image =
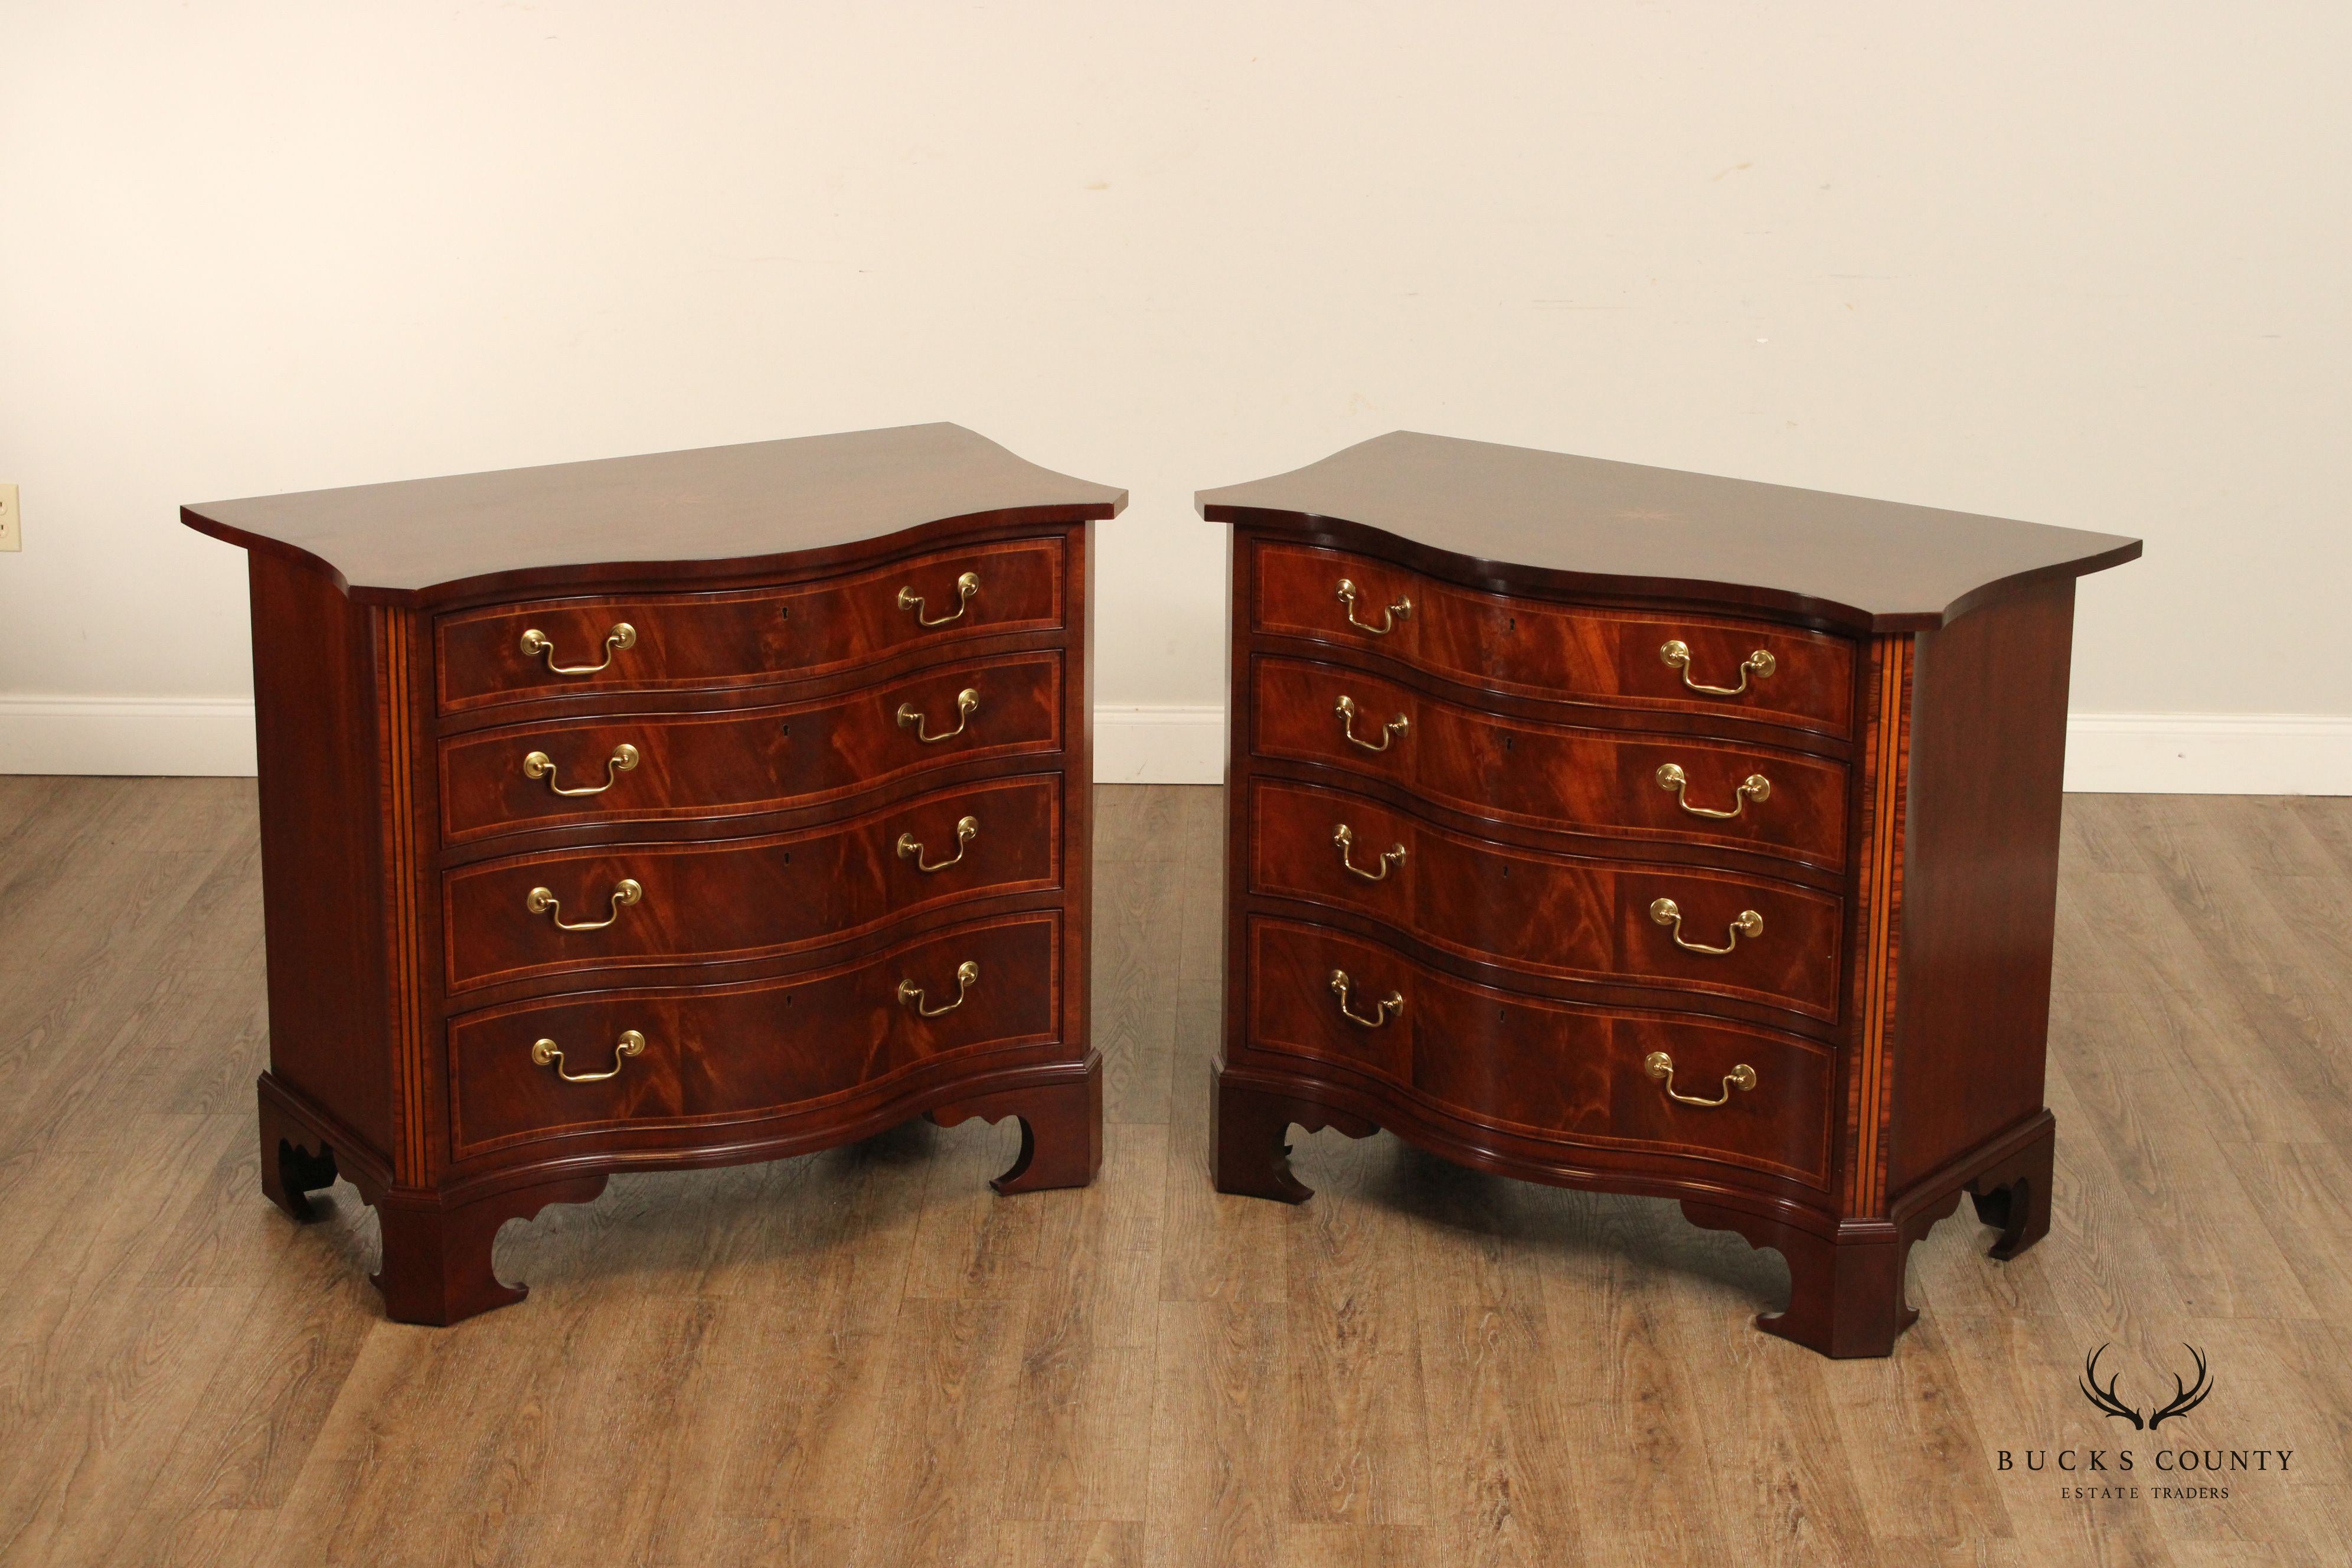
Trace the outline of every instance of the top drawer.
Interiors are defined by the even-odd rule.
[[[841,577],[740,591],[585,596],[490,606],[440,617],[436,629],[437,700],[444,713],[568,693],[733,687],[814,676],[876,660],[909,646],[997,634],[1055,630],[1064,626],[1063,541],[1047,537],[928,552],[880,569]]]
[[[1254,629],[1366,648],[1411,666],[1487,689],[1612,707],[1690,711],[1736,711],[1744,718],[1850,736],[1853,649],[1846,638],[1768,623],[1693,615],[1599,610],[1475,592],[1369,558],[1294,544],[1258,544]]]

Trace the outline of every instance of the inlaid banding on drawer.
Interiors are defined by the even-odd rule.
[[[1258,544],[1254,630],[1355,647],[1471,685],[1519,695],[1624,709],[1735,713],[1762,721],[1851,735],[1854,648],[1849,639],[1783,625],[1695,614],[1604,610],[1472,591],[1365,556],[1291,544]],[[1687,656],[1669,663],[1668,646],[1678,644]]]
[[[821,803],[905,775],[977,759],[1058,752],[1063,744],[1062,655],[1048,652],[958,665],[806,703],[713,711],[634,714],[502,728],[445,740],[440,746],[444,832],[451,843],[534,826],[584,821],[717,816]],[[559,794],[575,779],[604,786],[585,796]],[[625,746],[634,755],[625,768],[611,763]]]
[[[859,935],[942,904],[1061,887],[1061,778],[1048,775],[992,781],[943,791],[845,822],[801,832],[713,841],[603,845],[469,865],[444,878],[444,922],[449,985],[454,992],[550,973],[750,959],[788,952]],[[926,871],[902,845],[940,846],[925,865],[958,857],[952,864]],[[633,889],[616,908],[613,889]]]
[[[1510,1130],[1609,1148],[1683,1155],[1754,1168],[1822,1187],[1828,1173],[1834,1055],[1813,1042],[1748,1026],[1670,1014],[1582,1007],[1494,990],[1436,973],[1384,946],[1328,930],[1260,918],[1250,921],[1249,1029],[1252,1047],[1301,1058],[1349,1064],[1457,1116]],[[1646,1063],[1658,1051],[1669,1055],[1677,1091],[1706,1091],[1744,1065],[1753,1083],[1712,1107],[1676,1102]]]
[[[619,1129],[686,1129],[795,1110],[898,1077],[939,1058],[1053,1041],[1059,1037],[1059,915],[1048,912],[947,929],[881,954],[822,971],[727,986],[614,991],[461,1015],[448,1026],[452,1136],[459,1159],[533,1138]],[[926,1011],[960,995],[960,1005],[921,1016],[900,994],[908,984],[927,994]],[[643,1042],[631,1051],[615,1047],[632,1032]]]
[[[1254,751],[1261,756],[1331,764],[1391,784],[1471,815],[1614,837],[1725,846],[1836,868],[1844,863],[1847,772],[1843,765],[1772,748],[1646,733],[1538,723],[1432,700],[1398,684],[1337,668],[1263,656],[1254,662]],[[1769,789],[1747,784],[1750,778],[1764,778]]]
[[[492,704],[567,695],[733,687],[814,677],[877,661],[900,651],[992,635],[1056,631],[1064,625],[1063,542],[1055,538],[971,545],[932,552],[844,576],[743,590],[583,596],[489,606],[441,616],[435,630],[440,711],[459,712]]]
[[[1448,831],[1356,795],[1263,780],[1254,786],[1250,843],[1252,891],[1359,912],[1441,950],[1547,975],[1724,995],[1785,1008],[1830,1024],[1838,1018],[1843,902],[1833,896],[1762,879],[1688,868],[1538,853]],[[1660,897],[1675,900],[1695,942],[1706,921],[1721,926],[1752,911],[1761,931],[1722,954],[1700,953],[1677,944],[1650,911]],[[1336,841],[1341,827],[1351,843],[1345,849]]]

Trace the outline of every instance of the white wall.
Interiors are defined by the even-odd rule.
[[[0,479],[22,483],[27,549],[0,559],[0,768],[236,766],[248,681],[241,555],[176,527],[178,501],[940,418],[961,420],[1045,464],[1133,489],[1134,505],[1104,539],[1100,699],[1155,711],[1106,728],[1106,773],[1213,768],[1223,551],[1190,492],[1283,468],[1397,426],[1457,434],[2145,535],[2147,559],[2084,585],[2074,689],[2077,783],[2101,787],[2352,788],[2352,647],[2346,647],[2347,317],[2344,7],[1693,5],[53,5],[0,0]]]

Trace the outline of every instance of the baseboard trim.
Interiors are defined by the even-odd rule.
[[[2138,713],[2078,713],[2069,718],[2065,788],[2073,792],[2352,795],[2352,716],[2294,714]],[[253,704],[249,699],[0,696],[0,773],[231,776],[254,773]],[[1222,782],[1226,747],[1224,710],[1213,704],[1099,707],[1095,714],[1096,778],[1101,783],[1213,784]]]
[[[2080,793],[2352,795],[2352,715],[2108,712],[2073,714],[2069,719],[2064,788]]]
[[[166,697],[142,698],[0,695],[0,773],[181,776],[249,776],[257,772],[253,701],[249,699]]]
[[[1226,751],[1225,711],[1223,706],[1097,707],[1094,717],[1095,777],[1097,783],[1139,784],[1220,784],[1223,781]]]

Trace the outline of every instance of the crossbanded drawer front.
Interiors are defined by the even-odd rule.
[[[1838,1019],[1843,903],[1833,896],[1763,879],[1683,867],[1538,853],[1450,832],[1353,795],[1262,780],[1253,786],[1250,863],[1252,891],[1360,912],[1419,940],[1467,957],[1568,978],[1647,985],[1751,1000],[1832,1024]],[[1660,900],[1671,901],[1676,920],[1661,919]]]
[[[489,606],[441,616],[436,629],[439,706],[446,714],[499,703],[561,696],[747,685],[817,676],[878,660],[902,651],[992,635],[1057,631],[1064,626],[1063,541],[1054,538],[960,547],[840,577],[736,591],[577,596]]]
[[[1259,544],[1253,629],[1355,647],[1471,685],[1531,697],[1655,710],[1723,712],[1843,736],[1851,734],[1854,649],[1846,638],[1766,622],[1700,615],[1599,610],[1468,590],[1370,558],[1296,544]]]
[[[1844,860],[1846,770],[1843,764],[1768,747],[1645,733],[1537,723],[1431,700],[1397,684],[1334,667],[1263,657],[1254,663],[1255,750],[1261,756],[1336,765],[1468,813],[1534,826],[1615,837],[1721,846],[1837,868]]]
[[[530,1139],[623,1128],[690,1129],[806,1108],[914,1070],[929,1061],[1056,1040],[1060,1028],[1059,914],[1045,913],[945,929],[877,956],[823,971],[728,986],[621,990],[460,1015],[448,1024],[452,1138],[459,1159]]]
[[[1063,745],[1062,658],[1053,652],[956,665],[802,704],[709,711],[635,714],[557,721],[468,733],[440,743],[444,837],[457,843],[505,831],[575,822],[716,816],[820,803],[913,773],[978,759],[1057,752]]]
[[[1249,923],[1249,1030],[1254,1048],[1351,1065],[1398,1085],[1458,1116],[1514,1131],[1592,1146],[1676,1154],[1753,1168],[1822,1186],[1827,1178],[1834,1064],[1830,1049],[1800,1037],[1693,1016],[1579,1006],[1519,995],[1437,974],[1383,946],[1322,928],[1258,918]]]
[[[444,876],[444,913],[449,986],[457,991],[551,973],[760,958],[852,937],[942,904],[1059,888],[1061,778],[1046,775],[989,782],[942,791],[846,822],[804,831],[710,841],[604,845],[473,864]]]

